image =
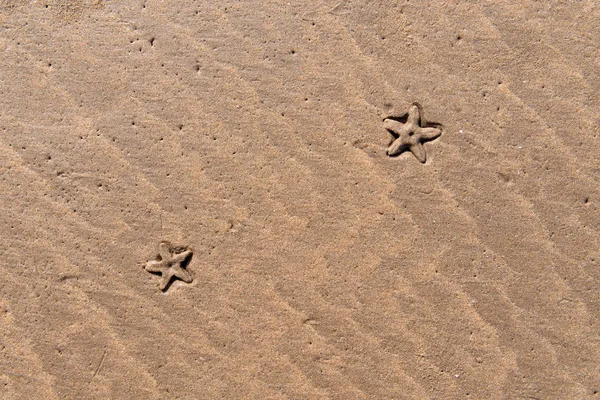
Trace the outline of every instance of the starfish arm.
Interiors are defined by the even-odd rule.
[[[159,246],[159,253],[163,261],[164,260],[169,260],[171,257],[170,245],[166,242],[161,242]]]
[[[418,105],[416,104],[412,104],[409,109],[408,114],[407,124],[416,127],[418,127],[421,119],[421,111]]]
[[[176,263],[179,263],[184,261],[189,257],[193,254],[192,253],[190,250],[186,250],[186,251],[176,254],[172,256],[172,260]]]
[[[415,143],[417,144],[413,144],[410,148],[410,150],[414,155],[417,159],[419,161],[422,163],[426,163],[426,153],[424,147],[421,143]]]
[[[442,132],[439,128],[431,127],[427,127],[429,128],[422,128],[417,131],[417,133],[419,136],[421,141],[427,141],[432,140],[440,136]]]
[[[172,272],[169,269],[162,274],[162,277],[159,286],[160,290],[163,291],[165,290],[171,280],[173,276]]]
[[[404,125],[398,121],[388,118],[387,117],[384,121],[384,127],[390,134],[396,138],[398,138],[401,131]]]
[[[191,283],[193,280],[192,276],[190,272],[177,265],[172,267],[172,273],[173,275],[181,280],[186,283]]]
[[[398,155],[407,149],[407,144],[405,143],[400,139],[396,139],[388,148],[386,151],[387,155],[392,156]]]
[[[160,273],[162,273],[167,267],[164,262],[165,261],[160,261],[152,260],[150,261],[149,261],[145,264],[144,269],[149,272]]]

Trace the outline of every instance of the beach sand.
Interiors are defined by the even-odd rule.
[[[600,213],[600,94],[600,9],[596,2],[479,2],[315,0],[301,2],[249,1],[34,1],[0,0],[0,399],[600,399]],[[424,144],[427,160],[422,164],[409,150],[393,158],[385,154],[393,137],[384,127],[384,118],[404,116],[415,101],[421,104],[425,119],[443,125],[443,135]],[[143,269],[158,256],[161,241],[171,242],[173,254],[192,251],[186,266],[194,281],[174,280],[161,292],[161,277]]]

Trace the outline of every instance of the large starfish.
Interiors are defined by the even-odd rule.
[[[397,118],[389,117],[384,119],[384,126],[395,138],[386,151],[386,154],[390,156],[396,156],[407,150],[411,151],[420,163],[426,163],[426,154],[423,143],[434,139],[438,137],[442,134],[441,125],[433,124],[427,127],[424,120],[421,106],[417,103],[413,103],[409,109],[405,123],[400,122]]]
[[[175,254],[176,249],[168,242],[164,241],[159,244],[159,259],[149,261],[145,264],[144,269],[149,272],[156,273],[160,273],[162,277],[159,286],[162,291],[165,291],[172,279],[177,278],[187,283],[191,283],[193,279],[191,273],[184,268],[184,264],[193,253],[189,249],[176,253]]]

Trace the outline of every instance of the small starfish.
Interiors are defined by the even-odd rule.
[[[413,103],[409,109],[405,123],[400,122],[397,117],[389,117],[384,119],[384,126],[395,138],[386,151],[387,156],[396,156],[407,150],[411,151],[420,163],[426,163],[426,153],[422,142],[430,141],[438,137],[442,134],[441,124],[430,124],[428,127],[424,121],[422,107],[417,103]]]
[[[176,249],[168,242],[164,241],[159,244],[159,259],[149,261],[145,264],[144,269],[149,272],[154,273],[160,273],[162,276],[161,281],[159,286],[161,291],[165,291],[171,281],[175,277],[187,283],[191,283],[193,280],[191,273],[184,268],[185,262],[193,255],[192,251],[188,249],[177,253],[175,253]]]

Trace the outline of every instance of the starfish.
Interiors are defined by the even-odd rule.
[[[164,241],[159,244],[159,258],[157,259],[146,262],[144,269],[149,272],[154,273],[160,273],[162,276],[161,281],[159,286],[161,291],[165,291],[172,279],[177,278],[187,283],[191,283],[193,279],[191,273],[185,269],[186,262],[192,255],[192,251],[189,249],[182,251],[176,253],[177,249],[168,242]]]
[[[427,125],[423,117],[422,107],[417,103],[413,103],[410,107],[406,117],[406,122],[402,123],[399,119],[403,118],[389,117],[384,119],[384,126],[395,138],[386,151],[387,156],[396,156],[407,150],[411,151],[420,163],[426,163],[426,153],[422,142],[430,141],[438,137],[442,134],[441,124],[433,124]]]

